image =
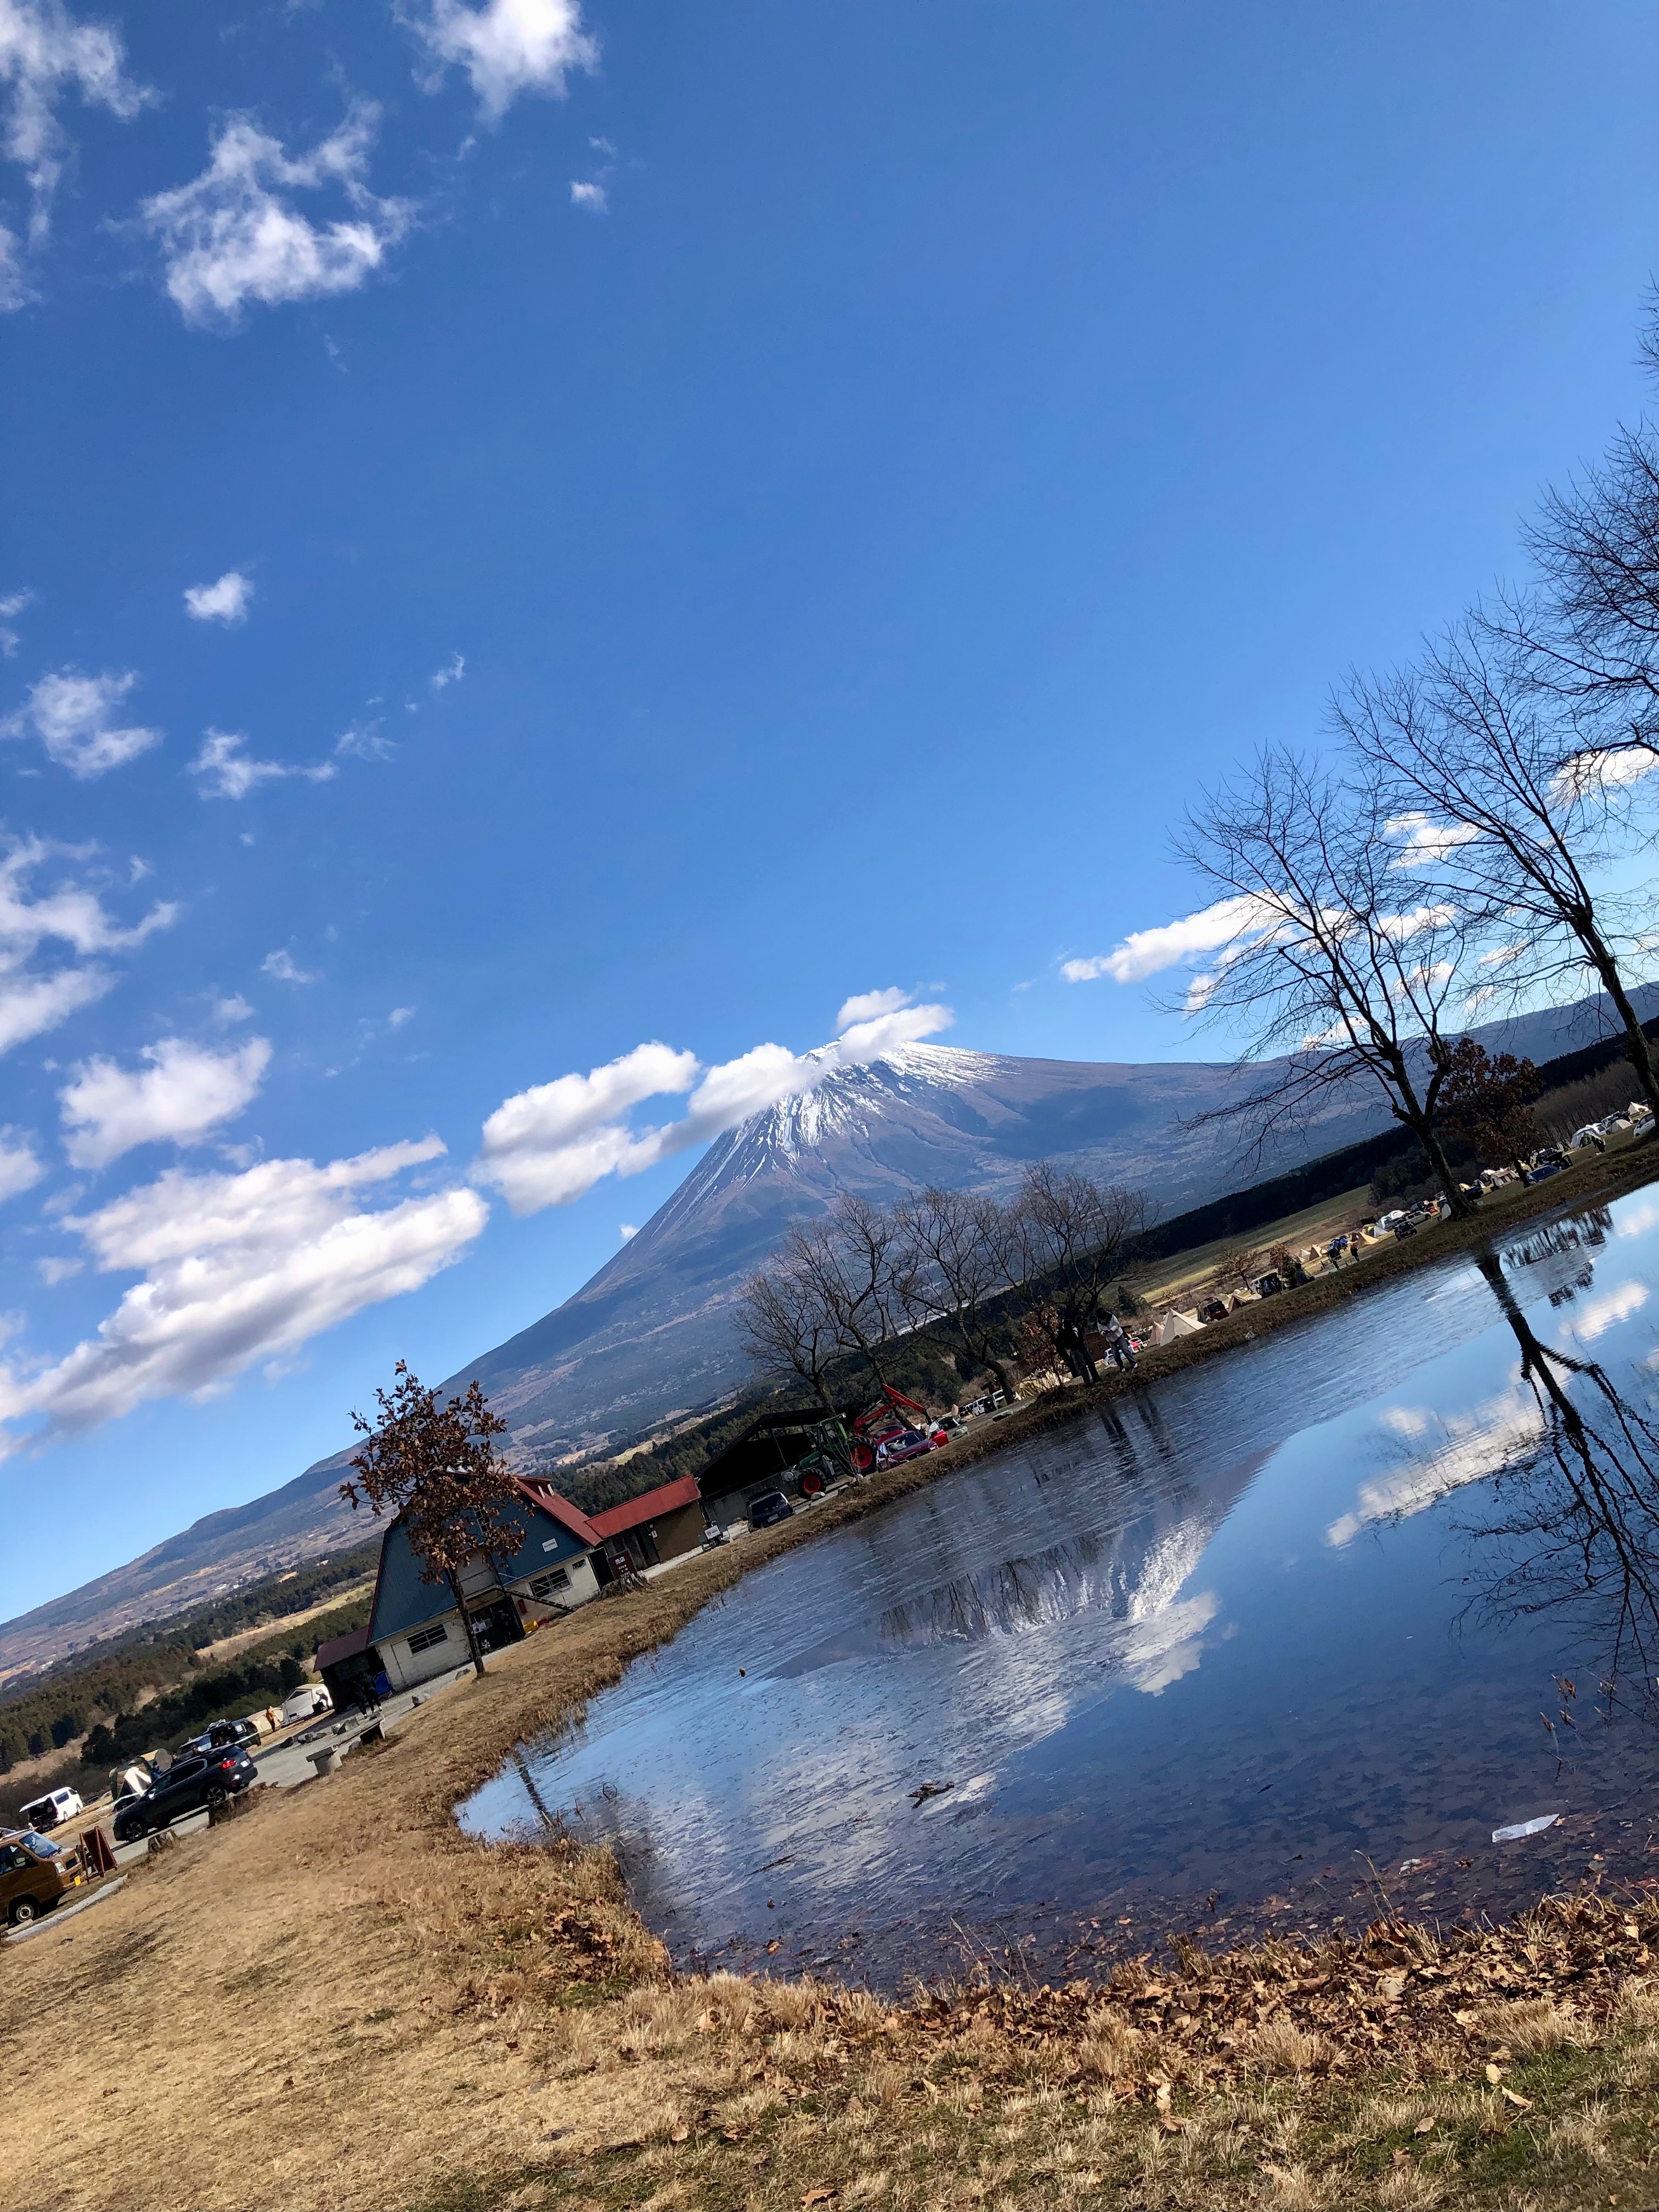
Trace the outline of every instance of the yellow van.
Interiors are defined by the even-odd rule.
[[[0,1832],[0,1917],[15,1928],[33,1923],[52,1909],[67,1892],[80,1885],[82,1878],[79,1852],[63,1848],[36,1831]]]

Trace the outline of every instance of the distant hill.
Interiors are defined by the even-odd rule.
[[[1261,1079],[1265,1071],[1217,1063],[1087,1063],[1015,1057],[918,1043],[862,1066],[834,1069],[815,1090],[762,1111],[715,1141],[654,1217],[578,1292],[510,1340],[458,1368],[449,1382],[460,1388],[476,1376],[510,1425],[509,1449],[520,1462],[556,1463],[717,1401],[747,1379],[732,1325],[733,1299],[793,1219],[817,1216],[843,1191],[885,1200],[930,1181],[961,1189],[1008,1190],[1030,1161],[1048,1156],[1146,1191],[1166,1215],[1376,1133],[1389,1119],[1370,1090],[1334,1098],[1321,1119],[1243,1175],[1228,1132],[1191,1121]],[[0,1674],[47,1662],[76,1644],[186,1606],[234,1583],[363,1538],[363,1522],[339,1505],[337,1492],[349,1445],[262,1498],[206,1516],[133,1562],[0,1627]],[[1576,1008],[1491,1025],[1475,1033],[1491,1046],[1545,1060],[1595,1036],[1601,1017],[1595,1001]],[[1659,1006],[1657,987],[1642,994],[1644,1013]]]

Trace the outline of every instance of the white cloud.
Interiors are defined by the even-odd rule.
[[[1481,833],[1469,824],[1439,823],[1425,813],[1413,811],[1392,818],[1383,825],[1386,836],[1402,841],[1401,850],[1389,865],[1393,869],[1407,869],[1443,861],[1462,846],[1476,839]]]
[[[950,1025],[953,1014],[943,1005],[910,1006],[902,992],[890,990],[857,995],[844,1004],[835,1042],[803,1054],[766,1042],[726,1063],[704,1069],[692,1053],[647,1043],[587,1074],[570,1074],[510,1097],[486,1121],[473,1179],[501,1189],[514,1212],[523,1214],[579,1199],[605,1175],[632,1176],[720,1134],[766,1107],[811,1091],[838,1068],[866,1062]],[[681,1120],[635,1132],[620,1117],[648,1097],[690,1094]]]
[[[479,1176],[501,1189],[515,1212],[526,1213],[578,1198],[605,1173],[638,1171],[628,1164],[641,1142],[614,1117],[650,1097],[690,1091],[700,1070],[696,1055],[653,1042],[586,1074],[571,1073],[516,1095],[504,1102],[483,1123]]]
[[[1551,785],[1551,796],[1557,803],[1607,793],[1640,781],[1659,767],[1659,752],[1645,747],[1634,746],[1613,750],[1587,750],[1569,759],[1556,774]]]
[[[40,897],[29,897],[27,880],[61,849],[37,838],[15,840],[0,858],[0,958],[31,954],[46,941],[62,942],[82,956],[134,949],[177,918],[178,908],[171,903],[158,903],[137,926],[123,928],[106,913],[95,893],[67,881]]]
[[[619,1234],[622,1242],[625,1243],[631,1240],[638,1232],[638,1224],[622,1222],[619,1225]]]
[[[301,970],[286,949],[279,948],[267,955],[261,963],[261,971],[276,981],[296,984],[307,984],[318,979],[313,972]]]
[[[162,732],[156,728],[120,726],[116,720],[122,703],[138,681],[136,672],[88,677],[70,667],[41,678],[30,690],[26,708],[0,722],[0,737],[21,738],[31,723],[49,757],[80,781],[92,780],[135,758],[161,742]]]
[[[465,676],[465,660],[462,654],[456,653],[452,657],[451,660],[434,672],[429,680],[430,688],[435,692],[441,692],[451,684],[461,681]]]
[[[29,896],[29,880],[54,852],[43,840],[16,840],[0,857],[0,1054],[51,1029],[106,993],[114,979],[106,969],[94,964],[69,965],[45,974],[27,965],[46,944],[62,944],[82,957],[133,949],[176,918],[176,907],[160,903],[136,927],[124,929],[106,913],[96,894],[73,882],[63,882],[37,898]]]
[[[28,1133],[12,1127],[0,1127],[0,1201],[32,1188],[44,1177],[46,1169],[34,1150],[33,1139]]]
[[[597,67],[599,46],[582,27],[579,0],[485,0],[482,6],[466,5],[464,0],[410,0],[403,14],[438,65],[427,88],[434,90],[444,70],[454,64],[465,69],[485,115],[497,120],[520,94],[532,91],[562,96],[569,73]]]
[[[896,986],[886,988],[853,995],[844,1001],[837,1014],[836,1025],[838,1033],[854,1024],[860,1024],[906,1009],[910,1006],[912,995]]]
[[[68,158],[68,142],[58,116],[58,106],[70,92],[125,119],[135,114],[148,95],[124,75],[124,52],[119,33],[108,25],[77,22],[58,0],[0,0],[0,152],[26,173],[32,198],[31,236],[38,241],[46,233],[52,200]],[[0,304],[20,305],[20,298],[0,299]],[[19,276],[13,288],[27,297]]]
[[[1425,930],[1444,927],[1455,919],[1456,908],[1443,903],[1421,906],[1410,911],[1391,915],[1378,915],[1376,925],[1382,934],[1396,943],[1405,942]]]
[[[210,585],[186,587],[184,597],[186,611],[191,619],[200,622],[216,622],[229,627],[245,621],[254,594],[251,580],[234,568]]]
[[[21,241],[7,226],[0,222],[0,313],[14,312],[22,307],[34,296],[22,273]]]
[[[1344,1548],[1368,1526],[1416,1516],[1460,1488],[1490,1477],[1535,1446],[1544,1431],[1544,1419],[1536,1399],[1517,1382],[1473,1407],[1445,1414],[1430,1408],[1392,1407],[1382,1413],[1379,1425],[1408,1448],[1398,1465],[1358,1486],[1354,1508],[1327,1526],[1326,1541],[1334,1548]]]
[[[45,1369],[0,1368],[0,1419],[52,1435],[81,1432],[156,1398],[212,1392],[257,1362],[283,1356],[364,1307],[418,1288],[476,1239],[489,1215],[477,1193],[455,1187],[372,1208],[362,1194],[443,1152],[435,1137],[323,1164],[293,1158],[263,1163],[238,1174],[193,1176],[176,1168],[88,1216],[68,1219],[100,1272],[140,1273],[94,1335]]]
[[[9,625],[33,601],[34,595],[31,590],[24,589],[0,598],[0,658],[14,658],[21,642],[18,632]],[[4,307],[4,261],[3,233],[0,231],[0,309]]]
[[[1214,952],[1266,927],[1272,918],[1259,901],[1249,896],[1237,896],[1222,901],[1170,924],[1131,933],[1109,954],[1065,961],[1060,971],[1064,981],[1076,983],[1108,976],[1121,985],[1139,981],[1194,958]]]
[[[295,777],[318,783],[331,781],[337,770],[331,761],[311,766],[257,759],[245,752],[246,738],[239,733],[228,733],[209,728],[200,751],[190,765],[190,773],[201,780],[200,795],[204,801],[217,799],[241,800],[264,782]]]
[[[60,1024],[74,1013],[103,996],[112,986],[113,978],[100,969],[66,968],[50,976],[16,976],[0,966],[0,1054]]]
[[[1564,1320],[1568,1333],[1579,1343],[1587,1345],[1644,1308],[1650,1297],[1649,1288],[1639,1281],[1633,1280],[1601,1291],[1572,1310]]]
[[[239,1048],[221,1054],[173,1038],[143,1048],[143,1069],[127,1072],[108,1058],[93,1058],[59,1093],[67,1157],[76,1168],[100,1169],[137,1146],[162,1140],[187,1145],[242,1111],[258,1092],[272,1055],[269,1041],[256,1036]]]
[[[213,1007],[214,1018],[223,1025],[230,1026],[252,1018],[254,1009],[240,994],[233,994],[228,996],[216,999]]]
[[[362,758],[366,761],[384,762],[392,757],[397,749],[394,743],[380,733],[378,722],[353,725],[337,739],[333,750],[337,757]]]
[[[569,187],[570,198],[573,204],[592,213],[602,214],[608,212],[608,193],[604,183],[572,179]]]
[[[388,1026],[394,1030],[399,1029],[413,1018],[416,1011],[414,1006],[401,1006],[392,1008],[387,1018]]]
[[[42,1280],[49,1286],[54,1287],[64,1281],[70,1279],[82,1272],[84,1261],[78,1259],[58,1256],[45,1256],[37,1261],[36,1266]]]
[[[249,301],[274,305],[354,291],[376,270],[408,228],[411,212],[405,202],[373,196],[364,182],[368,150],[378,124],[378,108],[358,103],[341,126],[307,154],[292,158],[246,114],[233,116],[218,132],[207,169],[191,183],[143,202],[143,222],[161,244],[166,268],[166,289],[190,325],[234,327]],[[352,213],[319,227],[297,210],[286,195],[328,188],[338,190]]]

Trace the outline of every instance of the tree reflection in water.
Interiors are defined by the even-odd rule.
[[[1598,1686],[1611,1705],[1650,1705],[1659,1644],[1659,1425],[1623,1392],[1604,1365],[1543,1342],[1522,1310],[1496,1255],[1476,1261],[1518,1343],[1521,1384],[1535,1406],[1539,1443],[1495,1475],[1495,1511],[1467,1528],[1481,1543],[1474,1554],[1472,1611],[1499,1623],[1556,1611],[1577,1614],[1602,1668]],[[1602,1241],[1607,1222],[1593,1217],[1542,1233],[1506,1256],[1522,1264]],[[1555,1306],[1589,1285],[1587,1269],[1552,1296]]]

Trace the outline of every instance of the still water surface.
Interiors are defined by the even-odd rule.
[[[460,1810],[473,1832],[535,1837],[553,1823],[617,1850],[635,1905],[682,1963],[827,1965],[887,1986],[1012,1954],[1047,1976],[1077,1971],[1180,1925],[1211,1933],[1363,1923],[1389,1905],[1444,1918],[1508,1910],[1553,1882],[1638,1876],[1659,1869],[1659,1742],[1653,1698],[1659,1563],[1659,1197],[1642,1193],[1476,1255],[1445,1261],[1209,1365],[1151,1384],[759,1569],[591,1706],[584,1727],[526,1747]],[[1493,1828],[1554,1812],[1565,1817],[1526,1842],[1493,1844]]]

